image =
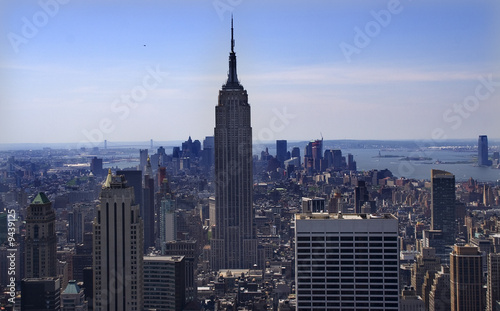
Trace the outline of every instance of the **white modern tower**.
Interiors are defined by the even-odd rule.
[[[398,238],[398,219],[391,215],[349,214],[349,215],[321,213],[304,213],[295,215],[295,254],[297,310],[398,310],[399,296],[399,261]]]

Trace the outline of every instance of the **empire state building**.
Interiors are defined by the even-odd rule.
[[[215,155],[215,224],[212,224],[211,254],[211,266],[213,270],[226,269],[248,269],[257,263],[257,242],[255,230],[253,223],[254,218],[252,192],[253,188],[252,157],[252,139],[251,116],[247,92],[239,82],[237,76],[236,56],[234,51],[233,24],[231,20],[231,51],[229,57],[229,69],[227,81],[219,92],[218,101],[216,108],[216,125],[214,131]]]

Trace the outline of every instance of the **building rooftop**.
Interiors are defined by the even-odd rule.
[[[112,175],[112,174],[111,168],[110,170],[109,168],[107,177],[102,186],[102,189],[112,188],[116,189],[117,188],[127,188],[127,183],[124,175],[116,175],[118,176]]]
[[[70,280],[66,288],[63,292],[62,294],[79,294],[80,292],[80,287],[77,285],[76,280]]]
[[[332,213],[296,213],[296,219],[305,220],[310,220],[331,219],[329,220],[336,219],[356,220],[379,219],[398,219],[394,215],[390,214],[366,214],[362,213],[358,214],[354,214]]]
[[[233,277],[237,278],[241,276],[242,275],[250,277],[262,277],[262,270],[246,269],[222,269],[218,271],[218,275],[227,278]]]
[[[174,262],[178,262],[183,260],[185,256],[144,256],[143,259],[145,261],[157,261]]]
[[[50,201],[47,197],[43,192],[39,192],[32,202],[32,204],[45,204],[50,203]]]
[[[452,178],[455,176],[451,173],[443,170],[432,169],[431,172],[431,176],[434,178]]]

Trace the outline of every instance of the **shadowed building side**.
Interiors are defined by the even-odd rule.
[[[431,184],[432,188],[431,195],[431,230],[441,230],[443,234],[445,245],[453,245],[455,241],[456,224],[455,223],[456,218],[455,187],[455,176],[451,173],[446,171],[433,169],[431,172]]]

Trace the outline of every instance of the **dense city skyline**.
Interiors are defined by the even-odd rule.
[[[239,310],[369,310],[460,310],[467,306],[471,310],[483,311],[487,299],[487,311],[500,302],[497,292],[498,278],[492,277],[498,269],[494,254],[499,252],[500,158],[498,146],[489,147],[487,135],[479,135],[476,144],[444,146],[453,140],[438,143],[414,140],[401,141],[325,140],[320,132],[321,139],[309,140],[304,149],[286,140],[276,140],[272,148],[254,141],[270,140],[288,127],[308,131],[320,121],[310,114],[306,127],[295,123],[293,114],[275,109],[269,126],[253,132],[251,118],[251,103],[247,91],[238,78],[233,23],[231,16],[230,47],[227,81],[219,90],[213,135],[200,140],[190,137],[178,146],[156,147],[152,138],[148,148],[115,148],[116,142],[108,149],[108,135],[115,133],[116,125],[110,118],[99,119],[99,128],[83,131],[95,148],[59,149],[44,148],[40,150],[9,150],[0,154],[0,304],[12,311],[49,308],[53,310]],[[456,106],[461,116],[444,114],[457,130],[468,117],[461,108],[474,112],[494,93],[497,84],[490,75],[481,77],[472,96],[465,97],[463,106]],[[145,96],[156,89],[163,78],[158,67],[148,67],[141,84],[131,88],[130,97]],[[127,124],[145,98],[126,104],[115,101],[110,106]],[[382,23],[394,12],[399,14],[398,3],[391,1],[385,10],[370,13]],[[39,3],[47,11],[34,14],[36,20],[51,12],[55,16],[59,9],[58,0]],[[375,114],[367,124],[349,123],[345,130],[360,128],[366,131],[381,123]],[[60,112],[53,109],[51,117],[37,116],[49,127],[56,126]],[[131,128],[138,133],[164,124],[150,120],[146,125]],[[444,128],[435,128],[431,133],[432,139],[443,139],[447,134]],[[180,132],[192,124],[184,119]],[[426,178],[414,178],[422,168]],[[260,156],[252,153],[261,146]],[[431,170],[431,181],[427,180],[429,166]],[[44,126],[32,133],[43,133]],[[194,112],[190,121],[197,121]]]
[[[127,2],[119,7],[110,3],[47,0],[42,2],[2,3],[1,78],[3,86],[0,109],[2,137],[1,143],[49,143],[115,141],[180,140],[189,135],[200,138],[214,133],[213,107],[216,103],[217,89],[225,82],[230,18],[234,14],[241,84],[251,93],[253,139],[261,141],[280,139],[308,140],[322,135],[327,139],[400,139],[473,138],[483,133],[494,139],[498,137],[499,128],[495,118],[498,113],[499,61],[499,5],[493,2],[447,1],[441,3],[401,1],[298,2],[229,1],[217,0],[186,4],[180,1]]]

